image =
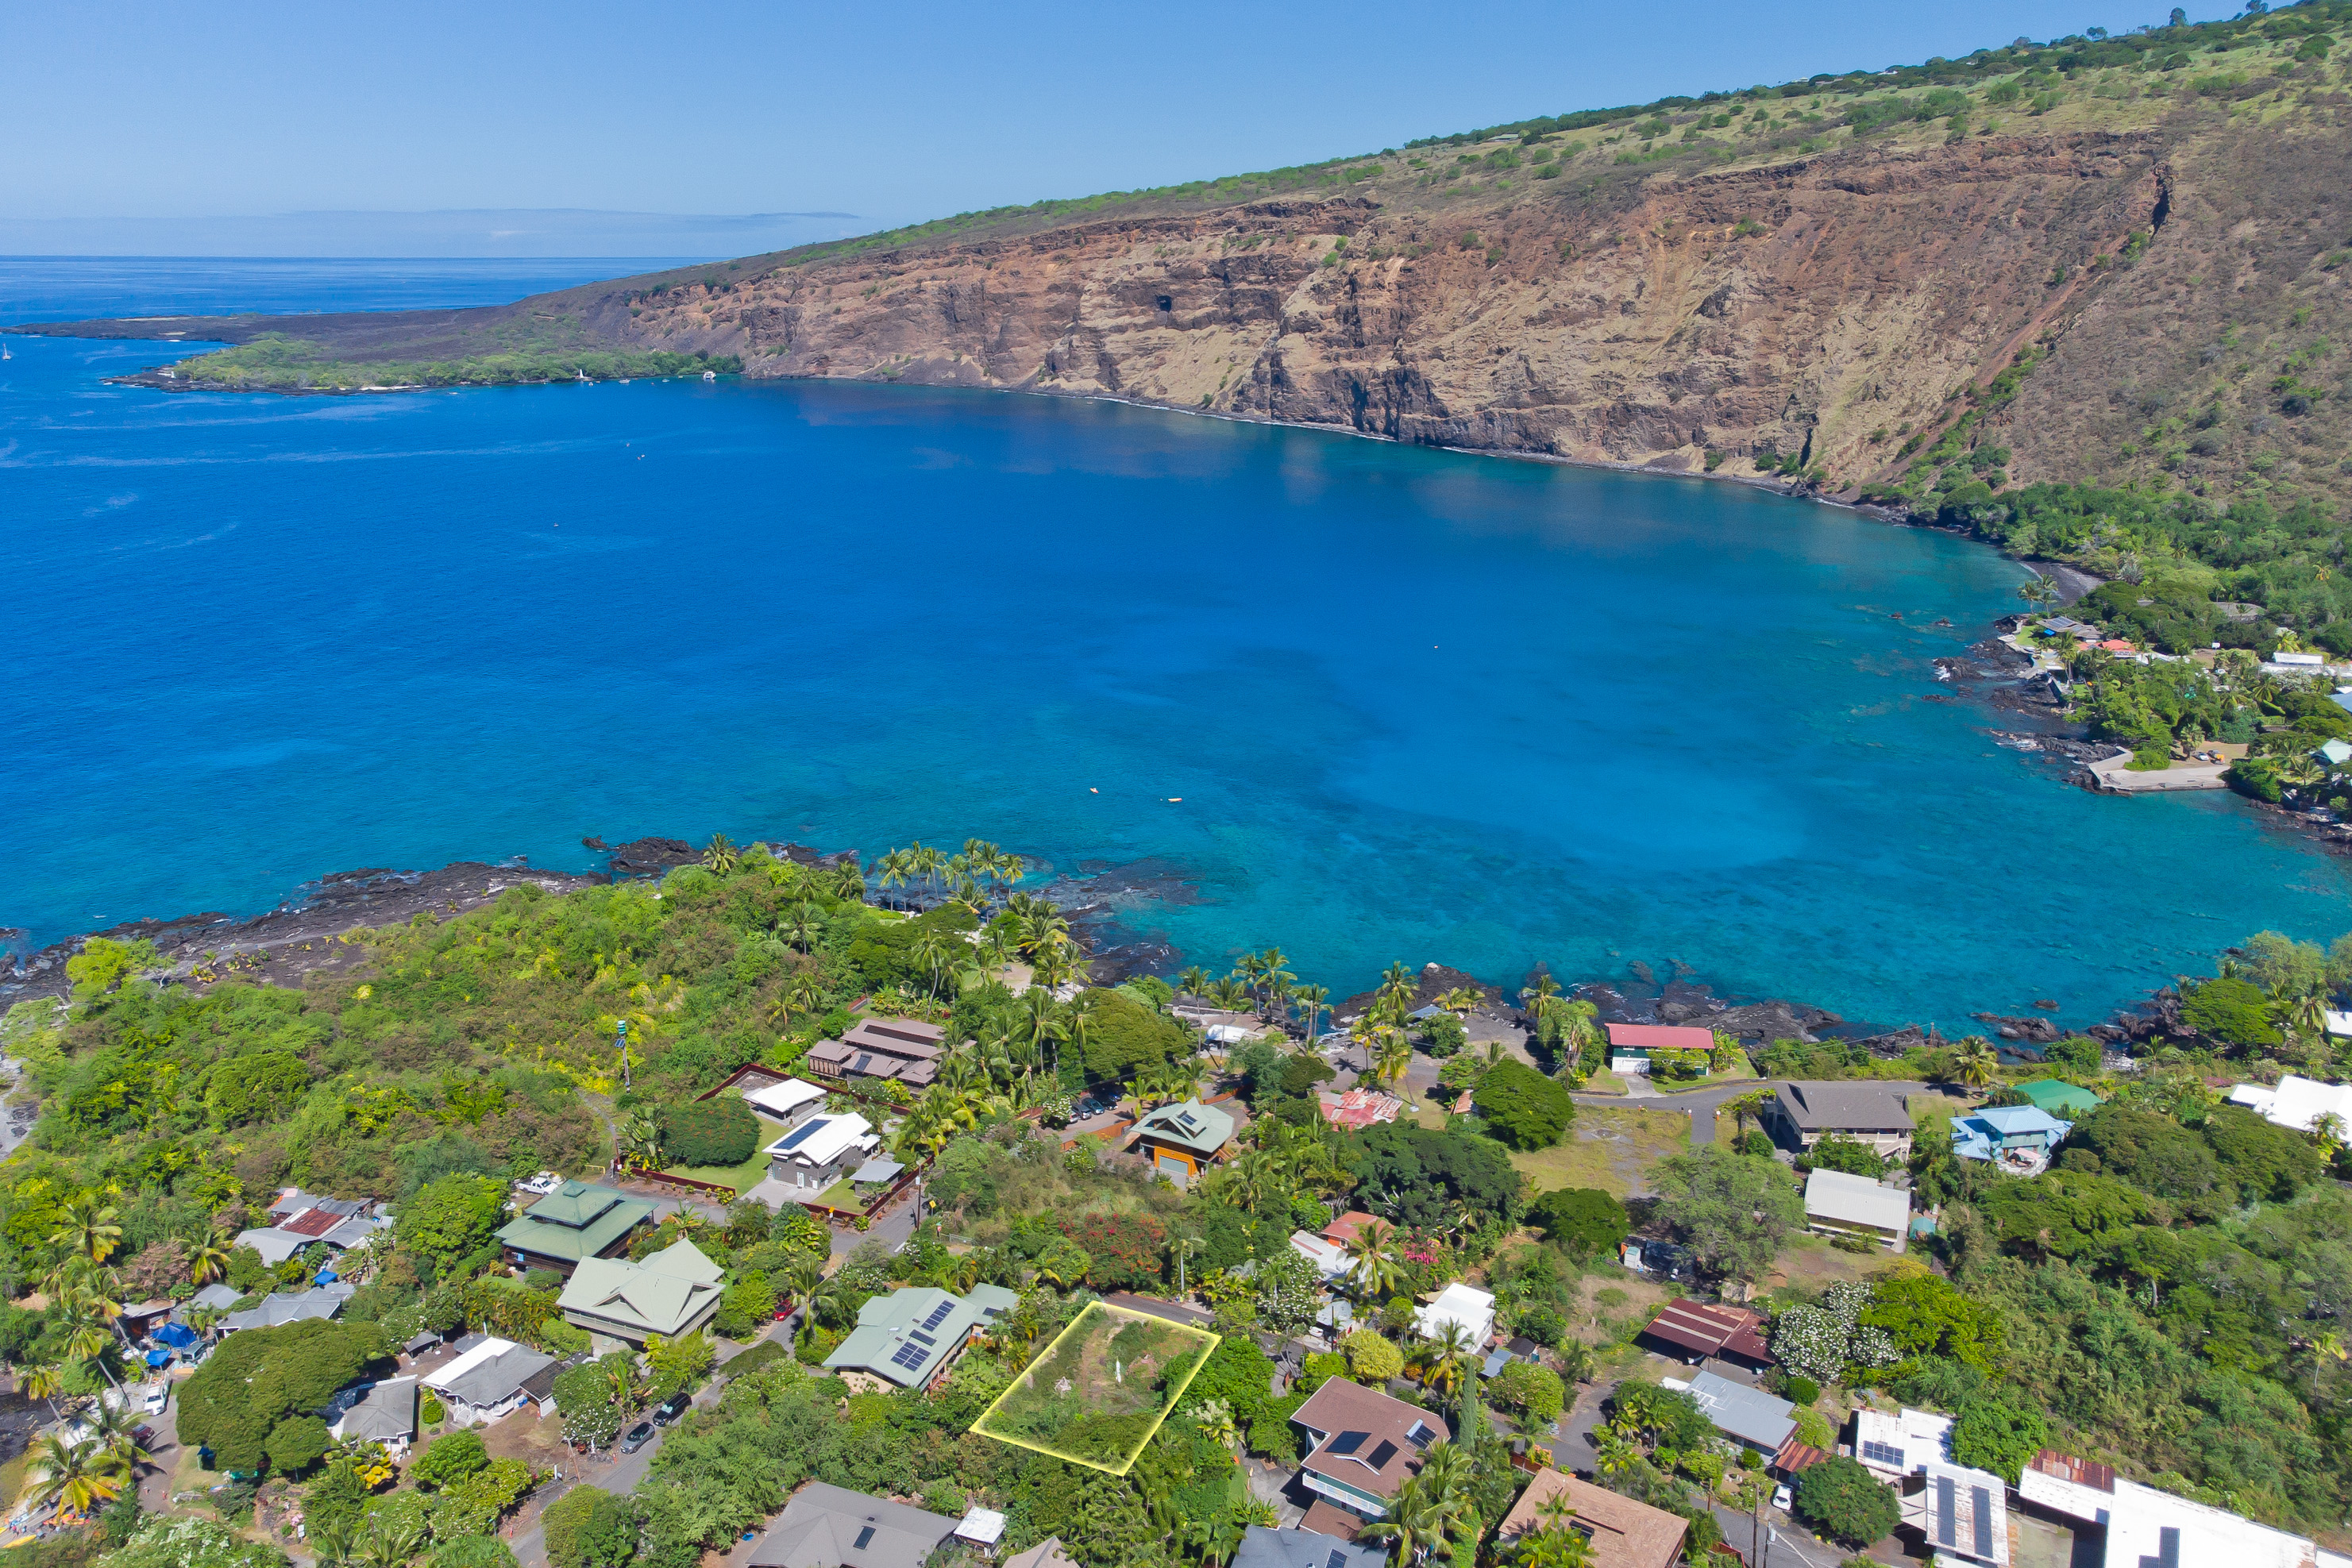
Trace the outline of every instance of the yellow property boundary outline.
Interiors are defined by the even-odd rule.
[[[1118,1477],[1124,1477],[1163,1423],[1177,1408],[1189,1386],[1223,1337],[1209,1331],[1097,1301],[1089,1304],[1021,1370],[1003,1392],[971,1423],[971,1430],[991,1439]],[[1029,1380],[1039,1364],[1054,1355],[1071,1336],[1094,1333],[1094,1325],[1105,1317],[1128,1322],[1140,1322],[1206,1343],[1177,1385],[1171,1390],[1160,1410],[1134,1445],[1116,1466],[988,1429],[1003,1405]]]

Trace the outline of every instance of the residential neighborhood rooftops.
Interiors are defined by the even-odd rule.
[[[1017,1294],[1002,1287],[982,1282],[961,1297],[934,1287],[913,1287],[885,1292],[868,1299],[860,1309],[856,1325],[823,1363],[828,1370],[863,1372],[901,1387],[921,1387],[955,1355],[974,1331],[1018,1303]]]
[[[1325,1239],[1344,1247],[1361,1234],[1365,1227],[1383,1223],[1375,1216],[1362,1210],[1350,1210],[1331,1220],[1320,1233]]]
[[[1960,1158],[1993,1159],[2004,1150],[2023,1146],[2045,1151],[2065,1138],[2074,1124],[2033,1104],[1980,1109],[1955,1119],[1952,1124],[1953,1153]]]
[[[1608,1568],[1670,1568],[1677,1557],[1689,1522],[1682,1517],[1635,1500],[1549,1468],[1535,1474],[1498,1528],[1497,1545],[1506,1545],[1542,1527],[1544,1509],[1556,1498],[1565,1498],[1571,1525],[1589,1536],[1594,1563]]]
[[[1610,1047],[1618,1050],[1654,1050],[1665,1049],[1712,1051],[1715,1042],[1712,1031],[1700,1027],[1612,1023],[1606,1026]]]
[[[1414,1309],[1415,1330],[1424,1338],[1436,1338],[1448,1324],[1460,1327],[1473,1350],[1483,1350],[1493,1333],[1496,1317],[1496,1296],[1458,1281],[1447,1284],[1433,1301]]]
[[[1388,1555],[1381,1547],[1305,1528],[1276,1529],[1255,1524],[1248,1526],[1232,1558],[1232,1568],[1382,1568]]]
[[[1795,1427],[1792,1404],[1703,1370],[1690,1380],[1687,1391],[1717,1429],[1769,1453],[1778,1453]]]
[[[877,1156],[865,1160],[850,1176],[852,1181],[864,1184],[877,1184],[893,1181],[904,1172],[906,1167],[902,1163],[886,1156]]]
[[[648,1334],[674,1335],[689,1330],[706,1312],[715,1311],[723,1271],[688,1239],[682,1239],[637,1263],[622,1259],[584,1258],[564,1286],[557,1303],[569,1318],[574,1313],[590,1321],[581,1325],[639,1341]]]
[[[525,1380],[555,1358],[499,1337],[485,1336],[449,1363],[422,1376],[425,1386],[451,1395],[471,1406],[492,1407],[519,1390]]]
[[[2309,1133],[2321,1116],[2334,1114],[2352,1132],[2352,1086],[2331,1084],[2290,1073],[2273,1088],[2252,1083],[2241,1083],[2230,1090],[2229,1102],[2252,1110],[2275,1124]]]
[[[354,1287],[340,1282],[292,1293],[271,1294],[253,1308],[226,1313],[218,1325],[224,1332],[278,1326],[295,1322],[335,1316],[354,1293]]]
[[[1864,1082],[1790,1082],[1780,1084],[1775,1095],[1780,1107],[1800,1129],[1807,1133],[1861,1131],[1911,1131],[1915,1124],[1897,1092],[1880,1084]]]
[[[1236,1124],[1231,1113],[1192,1098],[1181,1103],[1163,1106],[1141,1119],[1135,1130],[1139,1137],[1173,1145],[1203,1156],[1215,1155],[1231,1140]]]
[[[1841,1224],[1856,1225],[1900,1235],[1907,1233],[1911,1198],[1908,1190],[1891,1186],[1867,1177],[1817,1166],[1808,1176],[1803,1203],[1808,1216]]]
[[[2315,1542],[2225,1511],[2117,1477],[2111,1468],[2044,1449],[2024,1466],[2017,1490],[2023,1500],[2083,1521],[2104,1524],[2105,1568],[2138,1568],[2144,1563],[2177,1564],[2180,1568],[2341,1568],[2347,1559],[2318,1548]]]
[[[853,1112],[814,1117],[767,1147],[767,1155],[817,1168],[832,1164],[852,1149],[875,1145],[872,1125],[862,1116]]]
[[[2077,1114],[2096,1108],[2102,1102],[2101,1097],[2090,1090],[2063,1080],[2039,1079],[2018,1084],[2015,1089],[2032,1103],[2053,1115]]]
[[[1925,1466],[1925,1487],[1918,1492],[1906,1494],[1902,1500],[1902,1518],[1920,1531],[1941,1560],[1946,1554],[2000,1568],[2007,1568],[2011,1555],[2004,1482],[2001,1477],[1937,1459]]]
[[[1453,1435],[1444,1418],[1344,1378],[1326,1380],[1291,1418],[1318,1437],[1302,1464],[1302,1470],[1337,1481],[1350,1491],[1386,1498],[1417,1468],[1428,1447]]]
[[[1745,1359],[1767,1361],[1771,1359],[1761,1333],[1762,1314],[1741,1308],[1695,1301],[1685,1298],[1668,1303],[1646,1327],[1643,1333],[1704,1358],[1727,1354]]]
[[[329,1431],[338,1441],[368,1440],[402,1443],[414,1437],[416,1427],[419,1380],[415,1375],[380,1381],[360,1400],[349,1407]]]
[[[824,1098],[825,1091],[801,1079],[793,1078],[744,1092],[742,1098],[757,1111],[765,1113],[780,1120],[789,1120],[800,1110]]]
[[[1953,1416],[1906,1407],[1892,1414],[1867,1408],[1857,1409],[1854,1419],[1854,1457],[1868,1469],[1899,1478],[1916,1473],[1924,1464],[1947,1460]]]
[[[1318,1107],[1325,1121],[1335,1126],[1360,1130],[1381,1123],[1394,1122],[1403,1111],[1403,1103],[1399,1097],[1376,1090],[1351,1088],[1343,1092],[1318,1090]]]
[[[499,1240],[513,1249],[574,1261],[600,1255],[654,1213],[654,1205],[605,1186],[569,1179],[498,1231]]]
[[[813,1480],[793,1495],[778,1520],[749,1554],[748,1568],[919,1568],[957,1530],[957,1519]]]

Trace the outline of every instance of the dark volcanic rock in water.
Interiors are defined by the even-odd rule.
[[[368,868],[324,876],[268,913],[249,919],[213,911],[173,919],[131,921],[91,935],[121,941],[151,941],[178,980],[200,969],[256,982],[299,987],[303,975],[352,967],[364,960],[364,949],[336,939],[351,930],[404,923],[423,912],[442,917],[480,906],[517,883],[528,883],[557,894],[604,883],[605,876],[533,871],[519,861],[509,863],[457,862],[425,873]],[[0,1001],[68,994],[64,961],[79,950],[86,937],[75,936],[31,954],[0,975]]]
[[[662,837],[644,837],[610,849],[608,863],[613,877],[660,877],[677,867],[700,862],[702,852],[683,840]],[[593,848],[604,848],[600,841],[585,841]]]
[[[1735,1004],[1715,996],[1706,983],[1677,978],[1649,995],[1635,988],[1603,982],[1574,988],[1574,993],[1595,1005],[1601,1022],[1680,1025],[1721,1031],[1749,1044],[1788,1038],[1810,1042],[1844,1022],[1838,1015],[1809,1005],[1774,998]],[[1637,971],[1647,976],[1647,966],[1635,965]]]

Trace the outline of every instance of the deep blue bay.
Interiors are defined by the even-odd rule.
[[[1199,897],[1129,912],[1202,962],[1278,942],[1301,975],[1344,995],[1391,959],[1441,960],[1512,985],[1538,958],[1571,979],[1680,961],[1729,993],[1783,995],[1875,1021],[1942,1021],[2053,997],[2084,1023],[2264,926],[2326,940],[2352,924],[2340,864],[2225,796],[2099,800],[1988,738],[1994,714],[1951,698],[1932,670],[2012,608],[2021,568],[1968,542],[1728,486],[1483,458],[1097,403],[858,385],[669,382],[307,399],[160,393],[102,384],[173,349],[15,337],[0,373],[0,613],[8,651],[0,780],[0,920],[38,943],[141,915],[263,908],[328,871],[519,855],[554,868],[594,863],[581,838],[726,832],[866,849],[983,834],[1058,868],[1160,860],[1198,883]],[[0,261],[0,320],[250,306],[319,308],[483,301],[631,269],[614,263],[118,263]]]

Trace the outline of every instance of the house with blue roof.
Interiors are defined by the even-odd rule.
[[[1982,1109],[1955,1119],[1951,1127],[1954,1153],[1958,1157],[1991,1162],[2020,1174],[2039,1174],[2071,1131],[2073,1124],[2032,1104]]]

